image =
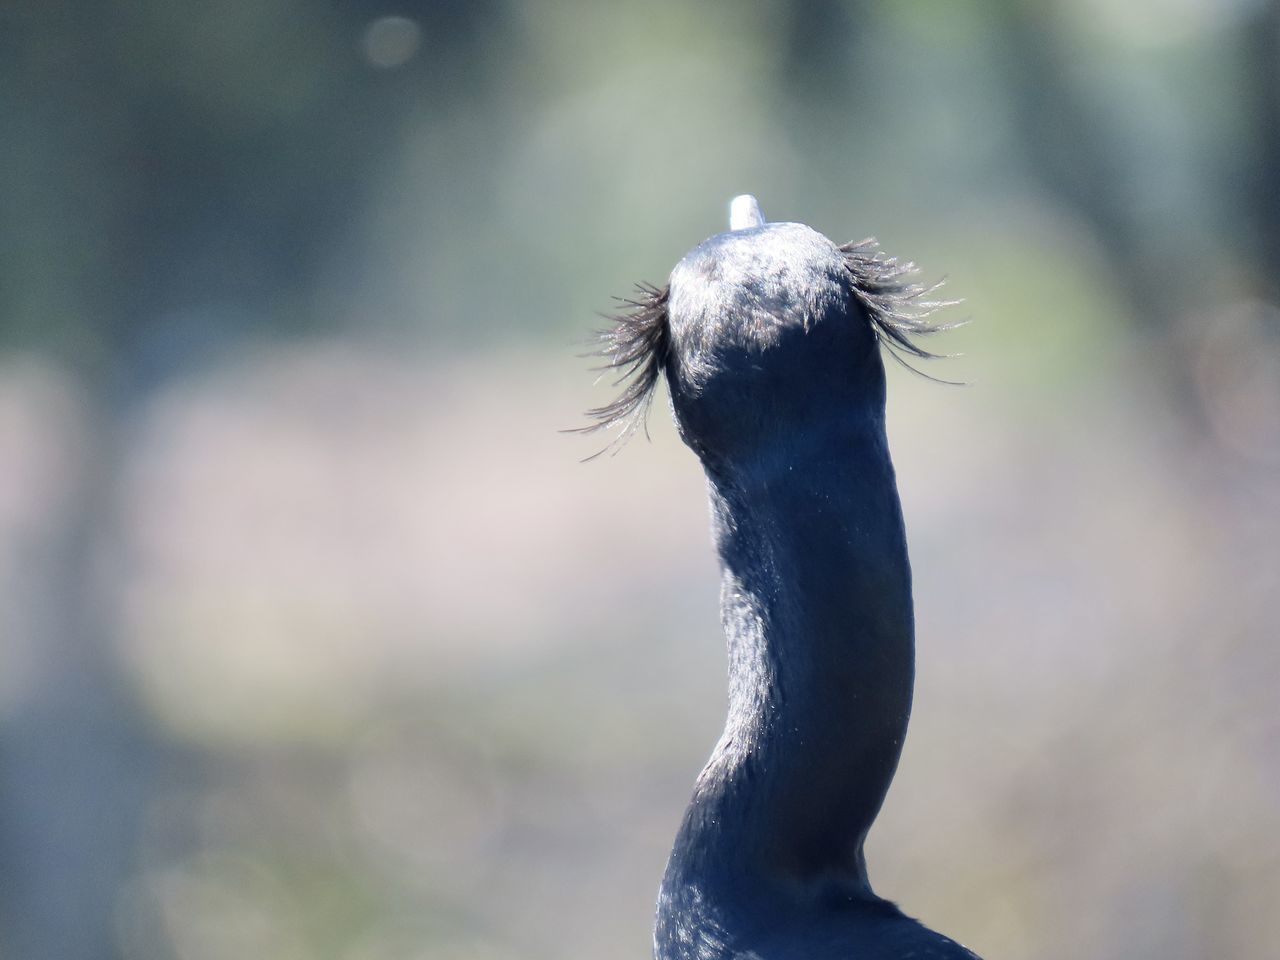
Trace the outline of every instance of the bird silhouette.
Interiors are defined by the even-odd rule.
[[[730,229],[699,244],[676,265],[666,287],[641,286],[603,334],[599,354],[618,375],[618,398],[589,412],[588,431],[617,426],[622,441],[642,423],[658,380],[665,377],[678,434],[700,459],[708,481],[714,539],[721,570],[720,606],[729,659],[728,714],[723,734],[698,778],[660,886],[654,942],[656,960],[928,960],[977,959],[971,951],[921,924],[872,892],[863,847],[896,769],[908,725],[914,676],[914,614],[905,530],[885,428],[886,382],[882,351],[902,362],[935,356],[914,339],[955,325],[934,323],[934,289],[912,282],[914,266],[883,255],[873,240],[839,246],[805,224],[766,222],[754,197],[740,196],[730,204]]]

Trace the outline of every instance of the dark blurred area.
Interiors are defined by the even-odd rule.
[[[594,442],[557,434],[608,395],[574,355],[610,296],[664,276],[688,247],[723,228],[728,198],[752,191],[770,218],[802,220],[842,242],[871,234],[948,282],[972,322],[941,345],[964,354],[927,371],[973,384],[960,390],[893,372],[889,416],[917,578],[919,673],[913,731],[869,853],[877,890],[988,958],[1274,958],[1280,955],[1280,10],[1276,0],[1021,0],[595,4],[585,1],[49,3],[0,6],[0,957],[28,960],[579,960],[647,955],[655,887],[693,779],[720,730],[724,670],[701,476],[657,405],[648,442],[582,466]]]

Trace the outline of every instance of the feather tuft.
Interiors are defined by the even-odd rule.
[[[893,359],[911,371],[927,379],[953,385],[964,385],[959,382],[934,377],[916,368],[906,357],[926,360],[946,358],[954,355],[934,353],[916,343],[913,338],[930,335],[964,326],[967,320],[937,323],[929,318],[940,309],[957,305],[960,301],[934,298],[944,283],[922,284],[911,279],[918,272],[915,263],[887,256],[873,237],[839,246],[852,279],[852,291],[866,311],[877,339]]]
[[[614,375],[613,386],[622,388],[618,396],[608,403],[587,411],[586,416],[593,422],[570,431],[587,434],[617,428],[619,432],[604,448],[586,459],[593,459],[606,452],[614,453],[642,426],[647,430],[647,413],[670,350],[668,311],[669,289],[639,283],[634,296],[627,298],[617,298],[621,308],[617,313],[603,315],[612,325],[598,333],[595,339],[596,347],[583,356],[601,358],[606,362],[596,368],[605,377]]]

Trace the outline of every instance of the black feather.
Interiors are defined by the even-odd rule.
[[[636,295],[631,298],[617,298],[623,307],[618,313],[604,316],[612,325],[596,334],[596,347],[584,356],[604,358],[605,363],[597,369],[616,376],[613,385],[623,389],[611,402],[587,411],[586,415],[592,422],[571,432],[593,433],[620,425],[619,434],[604,448],[588,459],[618,448],[642,425],[646,426],[647,413],[670,350],[670,337],[668,317],[668,288],[639,283]]]
[[[618,450],[641,426],[647,428],[647,414],[671,349],[668,309],[669,288],[640,283],[633,298],[616,298],[622,307],[617,313],[604,315],[611,325],[596,334],[595,347],[583,356],[601,358],[606,362],[595,369],[616,377],[612,384],[622,390],[612,401],[585,412],[591,423],[567,432],[589,434],[618,427],[618,433],[605,447],[587,459]],[[937,310],[960,302],[930,298],[943,284],[926,285],[910,280],[918,272],[914,263],[884,255],[874,238],[840,246],[855,297],[865,311],[878,341],[893,359],[920,376],[946,384],[959,384],[932,376],[916,368],[905,358],[939,359],[950,355],[933,353],[917,344],[913,338],[949,330],[964,324],[964,320],[940,324],[929,319]]]
[[[866,311],[878,340],[893,359],[916,374],[935,381],[955,385],[960,383],[931,376],[912,365],[903,354],[919,359],[938,359],[955,355],[933,353],[916,343],[914,337],[931,335],[965,325],[966,319],[940,324],[929,319],[938,309],[957,305],[960,301],[931,298],[944,283],[924,284],[910,280],[917,272],[916,264],[885,255],[873,237],[854,243],[847,243],[839,247],[852,280],[852,291]]]

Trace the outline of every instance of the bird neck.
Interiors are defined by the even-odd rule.
[[[725,730],[698,782],[669,867],[668,882],[708,883],[713,876],[817,888],[845,899],[871,896],[863,855],[863,842],[885,796],[898,761],[910,711],[914,664],[911,582],[902,515],[881,416],[853,423],[806,427],[731,463],[707,463],[715,536],[722,569],[721,608],[729,655],[729,708]]]

